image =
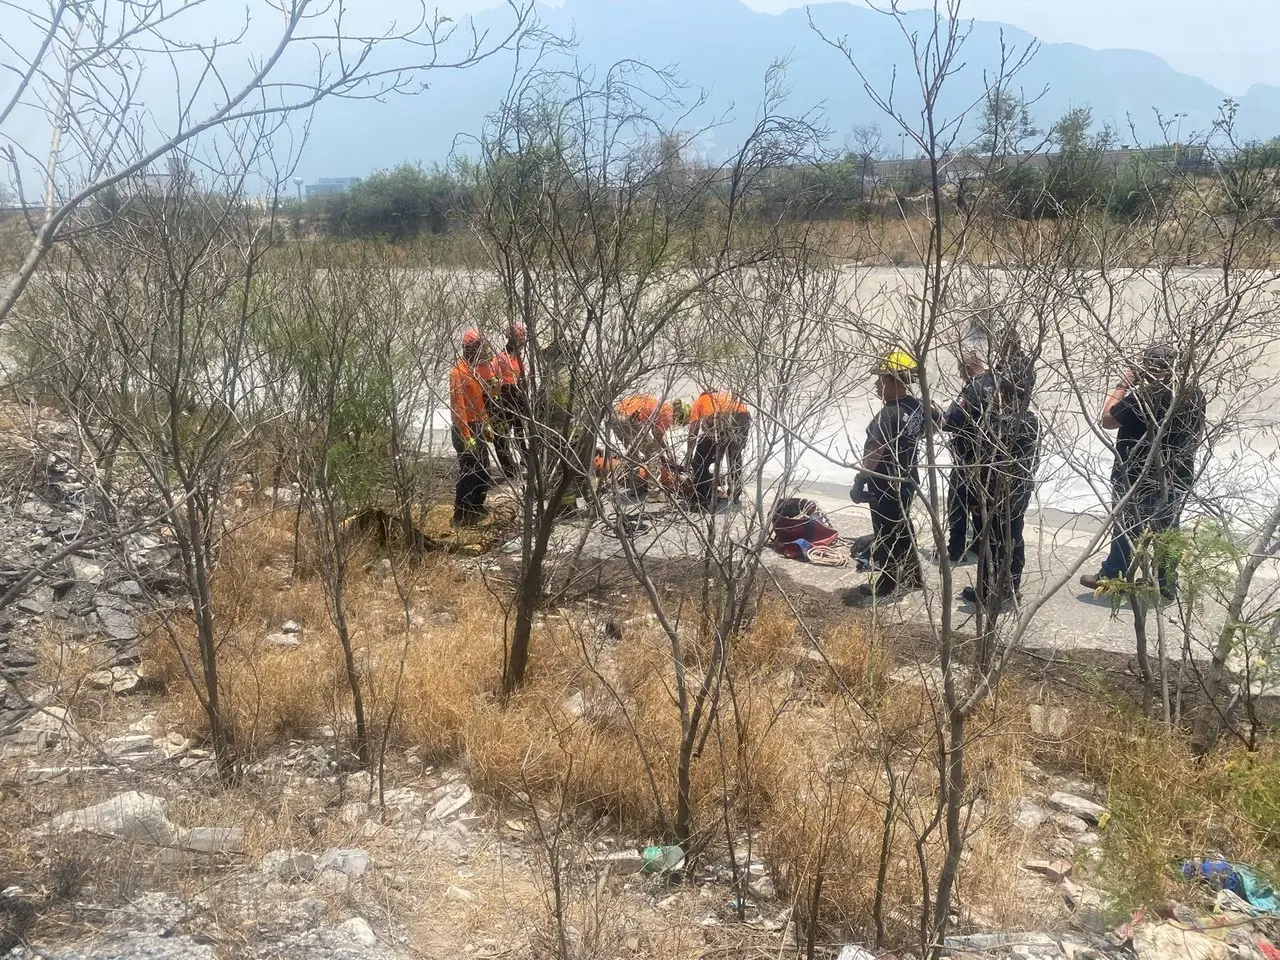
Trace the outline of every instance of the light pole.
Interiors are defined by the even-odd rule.
[[[298,176],[293,179],[296,187],[299,204],[302,202],[302,191],[304,180],[302,177]]]

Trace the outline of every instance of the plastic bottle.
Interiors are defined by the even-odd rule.
[[[644,863],[643,872],[653,874],[667,873],[679,869],[683,864],[685,853],[680,846],[651,846],[643,849],[642,856]]]

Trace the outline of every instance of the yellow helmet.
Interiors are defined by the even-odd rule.
[[[891,352],[881,358],[875,368],[875,376],[891,376],[906,380],[914,380],[918,373],[918,365],[916,360],[908,353],[900,349]]]

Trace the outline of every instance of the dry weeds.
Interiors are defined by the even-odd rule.
[[[505,615],[480,563],[449,558],[402,561],[386,576],[372,550],[349,584],[349,611],[375,736],[428,762],[455,762],[498,812],[556,800],[574,812],[571,821],[642,843],[661,841],[672,823],[680,732],[669,641],[642,607],[629,610],[619,644],[604,639],[591,609],[548,610],[536,624],[529,683],[505,704],[498,699]],[[820,652],[808,649],[786,605],[765,601],[729,654],[724,698],[692,770],[697,845],[713,849],[727,837],[754,838],[801,925],[870,938],[879,891],[888,944],[915,942],[923,882],[943,856],[941,832],[936,822],[939,703],[927,683],[892,680],[893,651],[859,619],[836,621],[818,637]],[[1151,730],[1112,709],[1073,698],[1071,734],[1061,743],[1035,737],[1026,718],[1032,694],[1011,681],[971,726],[968,793],[971,839],[965,852],[958,899],[966,912],[1003,927],[1049,922],[1020,865],[1032,852],[1032,838],[1011,823],[1029,761],[1059,773],[1077,772],[1107,785],[1112,815],[1097,876],[1117,891],[1117,905],[1167,894],[1177,857],[1215,852],[1265,865],[1273,862],[1279,793],[1266,780],[1280,760],[1272,747],[1252,756],[1236,750],[1197,767],[1181,738]],[[258,759],[292,739],[351,738],[348,694],[321,586],[304,548],[295,567],[292,514],[276,512],[244,524],[226,545],[215,586],[223,668],[223,696],[245,759]],[[246,827],[256,852],[303,841],[358,842],[314,798],[253,796],[233,789],[210,799],[185,801],[184,817]],[[205,717],[183,676],[169,633],[153,630],[147,653],[161,668],[168,695],[156,699],[157,727],[202,737]],[[87,692],[73,679],[91,665],[69,653],[47,677],[78,712],[106,730],[123,718],[110,694]],[[495,892],[461,921],[483,932],[500,897],[544,898],[546,886],[517,884],[518,892]],[[264,639],[287,619],[302,624],[302,646],[281,650]],[[706,650],[689,622],[685,664],[696,674]],[[576,927],[612,944],[621,932],[591,925],[584,914]],[[527,934],[546,937],[555,933],[539,919]],[[32,822],[30,809],[9,822]],[[434,923],[423,936],[443,935]]]

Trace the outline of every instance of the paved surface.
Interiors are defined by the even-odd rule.
[[[1081,572],[1095,572],[1108,543],[1105,537],[1095,552],[1089,548],[1101,530],[1100,517],[1034,508],[1026,528],[1028,557],[1023,588],[1023,605],[1045,598],[1025,633],[1024,647],[1043,652],[1094,650],[1128,655],[1135,649],[1132,621],[1126,605],[1116,616],[1108,600],[1096,598],[1076,581]],[[656,560],[699,555],[701,543],[689,520],[676,517],[672,508],[660,509],[652,517],[652,527],[634,540],[642,555]],[[926,588],[874,609],[874,615],[884,622],[931,623],[940,611],[940,579],[929,534],[922,536]],[[808,565],[766,550],[766,569],[785,573],[801,585],[830,594],[832,604],[840,604],[842,593],[868,578],[853,567],[835,568]],[[814,484],[800,493],[818,502],[826,516],[843,535],[851,538],[871,533],[867,507],[850,503],[844,489],[831,484]],[[1207,657],[1207,641],[1218,633],[1223,613],[1221,606],[1210,605],[1194,614],[1193,649],[1198,660]],[[977,576],[972,560],[954,569],[955,623],[959,631],[973,630],[975,608],[958,599],[959,590]],[[619,543],[596,528],[586,532],[586,554],[603,558],[623,556]],[[1182,648],[1184,611],[1175,604],[1161,612],[1171,651]],[[554,549],[559,553],[571,553],[585,534],[581,523],[559,528]],[[1272,562],[1259,573],[1259,587],[1280,579],[1280,566]],[[743,533],[750,518],[723,514],[718,523],[728,522],[734,533]],[[926,530],[924,510],[916,505],[916,530]],[[1012,629],[1016,617],[1004,617],[1002,630]],[[1156,626],[1153,619],[1149,628],[1154,651]]]

